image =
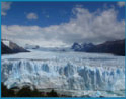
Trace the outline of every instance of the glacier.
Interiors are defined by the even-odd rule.
[[[87,95],[87,94],[95,97],[96,95],[100,96],[101,95],[106,97],[113,96],[118,96],[116,93],[120,93],[119,97],[120,96],[125,96],[125,92],[121,93],[119,92],[124,91],[125,91],[125,56],[118,56],[111,54],[86,53],[82,52],[63,52],[37,51],[33,50],[30,52],[13,54],[11,55],[2,55],[1,66],[1,80],[8,88],[12,88],[16,86],[21,87],[25,85],[33,86],[38,89],[42,90],[43,89],[53,89],[57,90],[57,92],[68,94],[72,96],[80,96]],[[114,94],[111,95],[106,92],[113,92]]]

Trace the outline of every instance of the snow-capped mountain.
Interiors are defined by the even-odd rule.
[[[82,43],[81,46],[81,51],[87,51],[95,46],[94,44],[90,43]]]
[[[25,47],[25,49],[31,50],[35,50],[46,51],[65,51],[63,52],[67,51],[71,51],[71,48],[69,47],[42,47],[38,45],[32,45],[26,44]]]
[[[15,43],[9,40],[7,40],[3,39],[1,42],[2,55],[3,54],[11,53],[24,52],[28,52],[28,50],[24,49],[24,48],[19,46]]]
[[[112,53],[117,55],[121,55],[125,56],[125,39],[122,40],[108,41],[105,42],[100,44],[95,45],[91,43],[84,43],[80,44],[78,43],[74,43],[71,48],[75,51],[91,52],[104,53]]]
[[[9,53],[13,53],[12,49],[11,49],[2,42],[1,43],[1,53],[4,54]]]
[[[71,49],[73,49],[75,51],[85,51],[85,52],[92,48],[93,46],[94,48],[94,44],[90,43],[84,43],[80,44],[76,42],[72,45]]]
[[[73,49],[75,51],[81,51],[81,47],[82,48],[80,44],[76,42],[72,45],[71,49]]]

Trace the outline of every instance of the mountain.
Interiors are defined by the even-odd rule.
[[[112,53],[117,55],[121,55],[125,56],[125,39],[122,40],[108,41],[105,42],[97,45],[91,44],[93,43],[87,43],[89,44],[85,43],[80,45],[81,44],[75,43],[73,44],[71,48],[75,51],[79,51],[90,52],[105,53]],[[78,46],[80,47],[77,47]]]
[[[99,44],[88,50],[87,52],[94,52],[107,53],[112,53],[117,55],[121,55],[125,56],[125,39],[123,40],[109,41],[107,41],[101,44]]]
[[[11,49],[8,47],[2,42],[1,43],[1,53],[4,54],[9,53],[13,53],[12,49]]]
[[[25,47],[25,49],[39,49],[41,47],[38,45],[32,45],[26,44]]]
[[[71,49],[73,49],[75,51],[81,51],[81,49],[82,49],[80,44],[76,42],[72,45]]]
[[[59,47],[42,47],[38,45],[32,45],[26,44],[25,47],[25,49],[32,50],[46,51],[55,51],[53,52],[57,51],[62,52],[67,52],[72,50],[70,49],[72,48],[63,46]]]
[[[95,44],[89,43],[82,43],[81,46],[81,51],[87,51],[95,46],[93,45]]]
[[[1,42],[1,46],[2,54],[14,53],[23,52],[30,52],[28,50],[24,49],[24,48],[19,46],[15,43],[11,42],[13,41],[6,40],[2,40]]]
[[[90,43],[84,43],[80,44],[76,42],[72,45],[71,49],[73,49],[75,51],[87,51],[93,47],[94,47],[94,44]]]

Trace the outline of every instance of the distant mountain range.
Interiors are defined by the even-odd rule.
[[[41,47],[38,45],[34,45],[26,44],[25,47],[25,49],[39,49]]]
[[[95,45],[91,43],[83,43],[85,44],[74,43],[71,48],[75,51],[79,51],[90,52],[105,53],[112,53],[118,55],[123,55],[124,57],[125,53],[125,39],[121,40],[109,41],[103,42],[105,43]]]
[[[125,56],[125,39],[122,40],[108,41],[107,41],[103,43],[95,45],[92,43],[84,43],[80,44],[76,42],[73,44],[71,48],[67,47],[69,48],[45,48],[35,45],[36,46],[29,45],[28,44],[25,48],[21,47],[15,43],[11,42],[13,41],[6,40],[2,40],[1,43],[1,53],[4,54],[14,53],[23,52],[30,52],[26,49],[36,49],[46,51],[72,51],[70,50],[85,52],[92,52],[96,53],[94,52],[101,53],[112,53],[117,55],[121,55]]]
[[[17,45],[18,44],[11,42],[13,41],[6,40],[2,40],[1,43],[1,53],[4,54],[14,53],[23,52],[30,52],[28,50],[24,49],[24,48]]]

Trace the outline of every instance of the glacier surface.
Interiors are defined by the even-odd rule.
[[[100,95],[108,97],[113,96],[118,96],[116,93],[120,93],[119,96],[124,96],[125,96],[125,92],[122,93],[120,92],[125,90],[125,57],[123,56],[117,56],[110,54],[87,53],[81,52],[53,52],[35,51],[31,50],[33,51],[26,53],[21,53],[9,55],[2,55],[1,72],[1,81],[9,88],[15,87],[16,86],[21,87],[25,85],[29,85],[41,90],[42,89],[53,89],[58,90],[58,92],[62,91],[61,93],[65,92],[70,95],[70,92],[72,97],[73,95],[78,96],[88,95],[95,96]],[[111,95],[106,92],[113,92],[114,94]]]

